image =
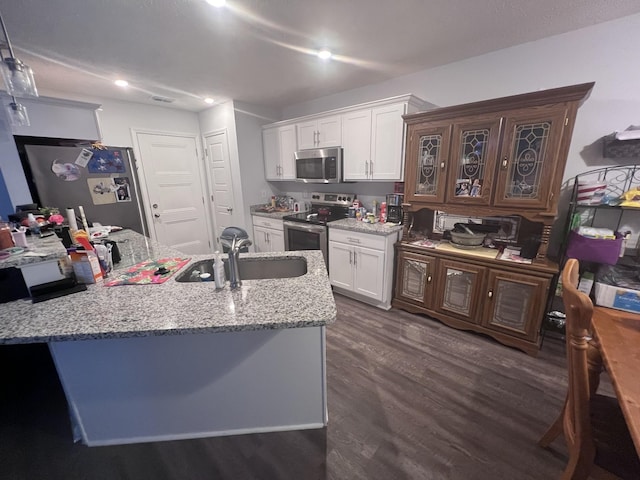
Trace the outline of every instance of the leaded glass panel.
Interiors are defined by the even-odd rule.
[[[439,169],[442,142],[443,138],[441,134],[435,134],[431,135],[425,135],[420,137],[418,165],[419,170],[417,179],[416,190],[416,194],[431,195],[436,195],[439,178],[440,167]]]
[[[495,302],[496,306],[491,323],[520,331],[525,331],[528,317],[531,313],[530,309],[532,296],[535,292],[535,287],[504,280],[498,280],[495,295]]]
[[[424,297],[426,271],[427,267],[425,263],[413,260],[404,260],[402,295],[418,301],[423,301]]]
[[[539,197],[545,154],[551,128],[551,122],[541,122],[533,124],[522,124],[516,126],[514,146],[512,153],[506,193],[506,198],[514,198],[535,199]]]
[[[443,302],[443,306],[448,309],[466,315],[470,315],[470,310],[473,291],[473,282],[475,274],[473,273],[448,268],[446,272],[445,291]]]
[[[486,155],[490,131],[489,129],[464,130],[461,134],[460,158],[458,160],[456,183],[455,196],[466,196],[477,197],[481,195],[481,188],[484,182],[486,163]]]

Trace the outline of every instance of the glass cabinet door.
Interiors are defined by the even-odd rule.
[[[549,279],[496,271],[491,271],[489,278],[488,300],[486,306],[485,326],[494,330],[498,330],[508,334],[532,340],[536,340],[538,336],[537,328],[544,313],[546,294],[549,287]]]
[[[451,143],[451,163],[449,170],[447,201],[451,203],[462,203],[478,205],[490,205],[498,150],[501,118],[479,116],[475,118],[471,117],[467,120],[454,124]]]
[[[436,296],[437,310],[456,316],[473,323],[481,323],[482,313],[478,307],[479,294],[486,268],[455,261],[440,260],[437,278],[438,292]]]
[[[430,305],[432,278],[433,275],[432,270],[435,263],[435,258],[406,252],[400,252],[398,258],[398,264],[396,294],[401,299],[424,306],[429,307]]]
[[[408,131],[408,140],[406,157],[407,167],[407,174],[405,180],[405,187],[406,201],[431,202],[443,202],[446,183],[446,175],[451,128],[449,124],[421,124],[419,125],[410,125]]]
[[[499,179],[494,204],[505,206],[520,206],[534,208],[545,208],[549,203],[549,194],[552,189],[551,182],[553,178],[565,121],[565,105],[552,105],[543,107],[529,108],[520,115],[516,114],[506,117],[504,138],[500,155]]]

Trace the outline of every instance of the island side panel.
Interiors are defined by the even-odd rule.
[[[205,334],[154,336],[146,337],[57,342],[50,343],[50,349],[71,409],[84,443],[90,446],[118,444],[324,427],[327,422],[325,359],[325,327],[298,328]]]

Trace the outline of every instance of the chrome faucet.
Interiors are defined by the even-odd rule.
[[[236,236],[234,236],[230,246],[230,250],[228,254],[230,284],[230,288],[233,289],[241,285],[241,281],[238,264],[239,252],[241,248],[252,245],[251,239],[243,238],[240,239]]]

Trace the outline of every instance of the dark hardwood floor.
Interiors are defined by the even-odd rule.
[[[536,359],[480,335],[454,330],[436,321],[397,310],[386,312],[337,295],[338,321],[327,328],[327,359],[329,426],[325,429],[93,448],[72,443],[65,398],[45,345],[0,346],[2,385],[0,392],[0,478],[5,480],[140,479],[268,479],[301,480],[326,479],[382,479],[387,480],[430,479],[558,479],[565,462],[563,441],[557,441],[554,450],[543,450],[535,444],[559,411],[565,395],[566,376],[563,341],[548,339]]]

